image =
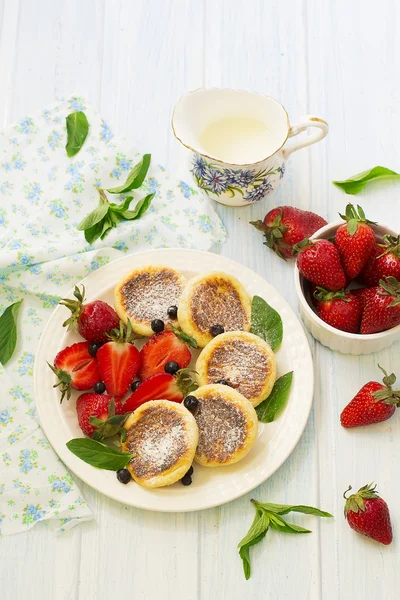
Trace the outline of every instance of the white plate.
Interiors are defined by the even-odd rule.
[[[132,482],[126,485],[119,483],[114,473],[92,467],[73,455],[66,447],[66,441],[82,435],[76,418],[75,403],[78,393],[60,405],[58,389],[53,389],[55,378],[45,361],[52,363],[56,354],[64,347],[80,340],[76,334],[68,333],[61,326],[67,315],[66,307],[58,306],[54,311],[42,335],[35,362],[34,383],[36,403],[41,424],[53,448],[71,471],[96,490],[124,504],[151,510],[178,512],[199,510],[217,506],[242,496],[262,483],[276,471],[293,451],[306,425],[312,403],[313,391],[313,363],[307,339],[299,321],[290,307],[274,288],[254,272],[232,261],[215,254],[185,249],[162,249],[125,256],[101,268],[83,280],[88,301],[101,299],[113,304],[113,288],[120,278],[135,267],[152,264],[165,264],[180,270],[188,278],[205,271],[220,270],[236,276],[240,280],[251,296],[260,295],[281,314],[284,330],[283,342],[277,353],[278,376],[293,369],[294,375],[289,401],[282,415],[272,424],[260,424],[257,442],[249,454],[237,464],[220,468],[207,468],[195,464],[193,482],[188,488],[178,482],[172,486],[155,490],[147,490]]]

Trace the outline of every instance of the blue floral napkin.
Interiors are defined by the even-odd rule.
[[[0,368],[0,536],[25,531],[39,521],[48,520],[56,530],[61,531],[93,516],[73,478],[51,448],[37,422],[32,391],[33,364],[38,341],[48,318],[61,297],[65,297],[76,282],[94,270],[125,253],[152,248],[183,247],[208,250],[213,244],[225,240],[225,231],[210,203],[186,183],[172,179],[162,166],[152,164],[146,182],[136,195],[137,200],[153,190],[156,194],[148,211],[140,221],[121,222],[103,242],[98,241],[90,247],[75,226],[98,204],[97,187],[110,187],[123,180],[141,155],[124,140],[116,140],[101,116],[81,98],[73,97],[44,110],[34,117],[26,117],[0,134],[0,314],[10,303],[23,299],[19,319],[19,339],[13,357],[5,367]],[[68,113],[83,109],[90,124],[89,135],[81,151],[69,160],[65,151],[66,135],[65,120]]]

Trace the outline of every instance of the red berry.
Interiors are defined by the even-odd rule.
[[[368,298],[363,313],[361,324],[361,334],[372,334],[390,329],[400,324],[400,282],[393,277],[389,277],[385,281],[380,279],[380,286],[373,288],[374,292]]]
[[[341,264],[338,251],[334,244],[326,240],[306,240],[299,243],[294,249],[297,254],[297,266],[300,272],[305,278],[319,286],[335,291],[345,288],[346,282],[346,277]]]
[[[384,374],[383,383],[375,381],[371,381],[363,386],[357,394],[343,410],[340,416],[340,420],[343,427],[350,428],[372,424],[384,421],[390,418],[394,413],[400,401],[400,390],[393,390],[393,386],[396,380],[395,374],[388,375],[382,367],[380,368]]]
[[[305,238],[308,238],[327,223],[323,218],[312,212],[288,206],[282,206],[273,209],[266,214],[263,221],[258,221],[250,223],[258,229],[264,232],[267,246],[274,250],[278,256],[285,259],[292,258],[292,248]]]
[[[346,222],[337,229],[335,237],[335,244],[339,251],[344,270],[350,280],[355,278],[360,272],[369,258],[374,248],[376,241],[374,232],[368,223],[372,223],[366,219],[363,210],[358,205],[358,213],[352,204],[348,204],[346,208],[346,214],[341,216]]]
[[[332,292],[318,286],[315,293],[317,314],[322,320],[331,326],[346,332],[353,333],[358,333],[361,319],[362,309],[360,300],[350,292],[346,293],[344,291]]]
[[[162,399],[177,402],[181,402],[184,396],[178,385],[176,378],[172,375],[165,373],[159,373],[150,377],[141,383],[139,387],[128,397],[124,404],[124,410],[129,413],[148,401]]]
[[[61,396],[61,403],[65,395],[70,398],[72,389],[79,390],[84,390],[91,389],[100,380],[100,375],[97,364],[96,359],[91,356],[89,352],[89,342],[78,342],[61,350],[56,356],[54,362],[54,366],[48,364],[58,378],[58,382],[54,387],[60,386]]]
[[[364,309],[368,300],[373,297],[376,292],[377,288],[360,288],[356,289],[352,289],[350,292],[360,300],[362,310]]]
[[[178,363],[180,369],[187,367],[191,360],[191,353],[183,341],[178,338],[171,330],[165,330],[160,333],[155,334],[146,342],[141,351],[141,366],[139,374],[139,379],[144,380],[153,375],[164,372],[164,366],[170,361]]]
[[[388,545],[392,542],[393,537],[389,510],[385,501],[379,497],[374,485],[370,484],[359,489],[357,493],[347,498],[346,493],[351,489],[351,485],[344,495],[346,499],[345,510],[345,516],[351,528],[359,533],[375,540],[383,544]]]
[[[98,300],[85,304],[84,299],[85,289],[82,285],[82,293],[76,285],[74,291],[75,300],[71,299],[65,299],[60,302],[61,305],[65,306],[71,310],[71,315],[63,324],[69,330],[73,329],[77,330],[82,337],[91,342],[105,342],[109,340],[109,334],[115,329],[119,328],[119,317],[113,308],[105,302]]]
[[[379,280],[387,277],[392,276],[400,281],[400,236],[396,238],[391,235],[385,236],[382,244],[376,244],[363,269],[360,274],[359,280],[369,286],[378,286]]]
[[[86,393],[79,396],[77,400],[76,407],[79,425],[82,431],[86,436],[100,439],[114,435],[118,430],[123,419],[120,419],[120,422],[112,424],[107,422],[110,417],[114,416],[110,411],[111,406],[110,403],[113,399],[111,395],[101,395],[93,393]],[[120,401],[114,399],[114,415],[124,415],[124,409]],[[104,426],[99,424],[95,425],[91,423],[91,416],[103,422]]]
[[[130,386],[140,367],[140,354],[137,348],[129,341],[130,335],[130,326],[125,332],[122,328],[119,334],[115,337],[115,341],[110,341],[100,347],[96,356],[102,380],[106,387],[107,393],[117,398],[121,398],[126,393]]]

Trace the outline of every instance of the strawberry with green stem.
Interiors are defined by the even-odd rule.
[[[89,352],[89,342],[79,342],[67,347],[66,347],[57,354],[54,360],[54,365],[48,364],[48,365],[57,377],[58,381],[53,387],[59,387],[61,392],[60,402],[62,402],[65,396],[69,399],[73,390],[77,390],[81,391],[91,389],[100,379],[100,374],[96,360]]]
[[[193,371],[187,368],[179,370],[175,376],[167,373],[159,373],[152,376],[142,382],[138,387],[127,399],[123,404],[125,412],[131,412],[146,402],[153,400],[162,399],[180,403],[184,398],[199,386],[192,376]]]
[[[331,326],[337,329],[351,333],[358,333],[362,314],[362,306],[359,298],[350,292],[345,292],[344,290],[336,291],[330,291],[318,285],[314,292],[314,296],[316,300],[316,308],[318,316],[325,322]]]
[[[293,254],[298,256],[296,264],[300,272],[308,281],[333,291],[340,290],[346,286],[346,277],[341,264],[339,253],[335,245],[330,241],[323,239],[309,240],[311,239],[304,239],[293,248]]]
[[[384,421],[390,418],[400,404],[400,390],[394,390],[393,387],[396,381],[396,377],[393,373],[389,375],[380,365],[378,365],[384,375],[382,383],[375,381],[371,381],[364,385],[356,395],[343,410],[340,416],[340,420],[343,427],[350,428],[368,425]]]
[[[371,483],[360,488],[356,494],[353,494],[347,498],[347,493],[353,488],[350,486],[343,495],[346,501],[344,511],[345,517],[350,527],[357,532],[385,545],[391,544],[393,537],[389,509],[385,501],[379,497],[376,486]]]
[[[388,234],[383,237],[383,243],[376,244],[370,256],[362,270],[359,277],[360,281],[369,287],[374,286],[378,286],[380,280],[390,276],[394,277],[400,281],[400,236],[396,237]]]
[[[337,229],[335,236],[335,244],[339,251],[344,270],[348,278],[351,280],[357,277],[368,260],[375,246],[376,240],[374,232],[370,225],[375,223],[367,219],[362,208],[358,205],[356,210],[353,205],[349,203],[346,207],[345,215],[340,215],[346,222]]]
[[[379,287],[375,288],[375,293],[368,296],[364,309],[361,322],[361,334],[371,334],[387,330],[400,325],[400,281],[391,276],[379,281]]]
[[[87,436],[97,440],[100,440],[111,437],[120,432],[122,424],[125,419],[125,412],[122,403],[118,400],[116,400],[109,395],[103,395],[92,393],[86,393],[79,396],[77,400],[76,407],[79,425],[83,433]]]

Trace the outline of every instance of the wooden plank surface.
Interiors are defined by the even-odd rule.
[[[247,222],[263,216],[268,208],[283,203],[313,209],[333,221],[348,199],[329,183],[380,163],[399,171],[400,157],[396,135],[400,113],[398,5],[394,0],[344,2],[256,0],[40,0],[0,0],[0,126],[75,90],[99,108],[117,134],[125,136],[179,176],[187,177],[185,156],[173,138],[169,125],[173,105],[184,91],[205,85],[253,89],[273,96],[284,103],[292,120],[311,112],[326,118],[332,127],[326,141],[294,155],[280,189],[263,204],[239,210],[216,207],[230,234],[221,253],[255,270],[280,290],[296,309],[292,268],[264,248],[260,236]],[[395,534],[400,531],[398,463],[400,427],[398,418],[369,429],[347,433],[338,424],[339,411],[364,382],[377,376],[377,362],[392,370],[399,367],[399,343],[378,355],[357,358],[335,354],[310,339],[315,362],[316,384],[314,407],[307,427],[294,453],[274,476],[251,494],[222,507],[195,514],[156,514],[124,507],[83,486],[83,492],[95,512],[96,522],[84,523],[58,539],[42,524],[29,533],[0,540],[2,598],[53,600],[122,597],[169,600],[263,598],[275,599],[397,599],[400,582],[397,540],[387,549],[349,532],[342,516],[342,493],[350,481],[355,487],[374,479],[391,507]],[[235,546],[252,520],[251,496],[266,500],[314,504],[335,513],[335,522],[321,522],[305,517],[297,520],[314,530],[310,536],[278,536],[273,533],[253,553],[253,577],[245,583]],[[372,187],[358,197],[369,216],[400,228],[399,188],[390,184],[383,188]]]

